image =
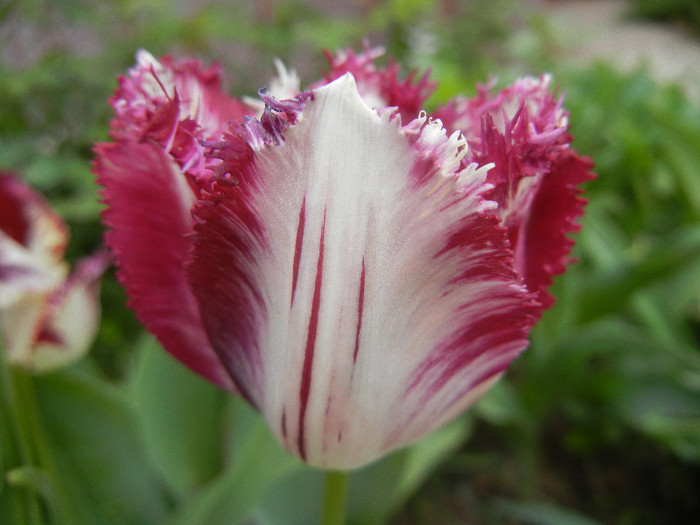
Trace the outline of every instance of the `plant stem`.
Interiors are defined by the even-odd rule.
[[[31,430],[25,417],[19,408],[20,398],[18,394],[14,375],[4,350],[0,343],[0,385],[1,395],[0,404],[4,405],[3,410],[7,424],[13,437],[14,447],[18,456],[19,465],[34,465],[31,442]],[[12,505],[15,510],[14,514],[18,518],[20,523],[26,523],[30,525],[39,525],[43,522],[38,494],[30,489],[13,488],[9,495],[13,501]],[[10,467],[3,461],[3,469]],[[3,478],[6,473],[2,472]]]
[[[345,525],[347,496],[349,481],[349,475],[347,472],[333,471],[327,471],[324,486],[324,494],[323,511],[321,525]]]
[[[33,376],[25,370],[17,369],[15,373],[20,401],[33,437],[33,442],[40,468],[47,474],[51,491],[44,494],[49,500],[50,508],[55,511],[60,523],[72,524],[78,522],[73,515],[72,508],[64,486],[61,482],[61,476],[56,462],[51,444],[48,439],[36,393]]]

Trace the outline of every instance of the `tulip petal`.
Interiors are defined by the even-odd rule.
[[[567,264],[573,261],[569,256],[575,242],[568,234],[577,232],[581,227],[576,221],[583,215],[586,202],[581,196],[583,192],[581,185],[594,177],[591,172],[593,165],[590,159],[580,157],[575,151],[567,149],[552,159],[552,165],[542,178],[539,188],[532,198],[532,202],[527,209],[529,213],[527,221],[520,227],[519,238],[520,248],[516,252],[517,268],[527,284],[529,290],[537,293],[543,311],[552,306],[555,299],[547,290],[552,285],[554,276],[564,273]]]
[[[51,208],[41,195],[33,190],[10,173],[0,170],[0,231],[18,247],[22,248],[31,253],[36,265],[48,269],[55,268],[63,263],[62,258],[68,243],[68,232],[64,222]],[[57,273],[62,277],[67,271],[67,267]]]
[[[197,60],[175,60],[167,56],[159,61],[145,51],[137,53],[137,63],[127,76],[119,78],[120,85],[110,101],[116,113],[111,125],[111,135],[118,142],[97,145],[95,169],[109,209],[104,214],[106,225],[113,229],[105,235],[107,243],[114,251],[121,281],[127,289],[133,307],[142,323],[159,338],[165,349],[196,372],[225,388],[235,389],[202,330],[199,312],[185,278],[183,268],[189,256],[190,245],[185,237],[192,232],[193,222],[190,211],[201,188],[206,187],[219,160],[204,157],[203,141],[220,139],[230,121],[239,121],[253,111],[241,102],[224,94],[221,89],[221,75],[218,67],[204,69]]]
[[[498,203],[498,215],[507,231],[515,257],[515,268],[524,278],[529,289],[537,294],[543,310],[551,306],[555,300],[547,291],[554,276],[563,272],[574,241],[566,235],[578,230],[577,219],[582,215],[585,202],[581,197],[580,185],[593,177],[591,160],[579,157],[570,146],[572,137],[567,133],[568,115],[562,107],[562,99],[550,94],[551,77],[544,75],[538,79],[526,77],[496,94],[490,92],[491,85],[480,86],[477,96],[471,99],[457,98],[434,112],[449,129],[461,129],[473,149],[465,161],[495,164],[487,178],[494,188],[485,195]]]
[[[119,279],[126,288],[130,303],[140,321],[157,337],[166,350],[198,374],[223,387],[232,390],[233,386],[203,331],[199,311],[186,279],[183,268],[190,255],[191,246],[186,237],[192,230],[193,221],[189,211],[195,200],[194,194],[181,172],[178,164],[154,143],[98,144],[95,168],[99,182],[103,187],[104,200],[108,207],[104,213],[104,221],[110,229],[105,235],[106,242],[113,252],[117,262]]]
[[[209,338],[242,393],[260,410],[283,445],[310,464],[331,468],[355,468],[418,438],[456,416],[485,391],[527,344],[526,338],[537,306],[514,271],[505,231],[490,212],[494,204],[484,199],[486,170],[471,165],[459,171],[466,145],[458,134],[447,137],[439,124],[422,117],[401,128],[400,118],[388,111],[373,112],[362,100],[352,77],[347,75],[308,94],[294,118],[282,114],[278,127],[250,124],[234,131],[217,153],[229,171],[195,207],[197,220],[189,276]]]
[[[100,313],[99,300],[99,282],[104,272],[111,263],[111,258],[105,251],[81,260],[61,288],[55,291],[46,303],[43,319],[36,336],[31,359],[26,366],[36,372],[48,372],[75,360],[87,352],[98,330]]]
[[[237,99],[227,96],[221,89],[221,70],[216,66],[206,69],[196,60],[175,60],[166,56],[159,61],[147,52],[142,50],[137,53],[137,64],[127,75],[119,78],[119,87],[110,101],[115,111],[115,116],[111,124],[111,135],[116,141],[154,142],[177,161],[183,171],[198,179],[207,179],[212,166],[203,155],[202,140],[218,139],[231,121],[240,121],[254,111]]]
[[[10,173],[0,171],[0,331],[7,352],[13,362],[26,362],[31,359],[31,350],[36,336],[37,328],[44,313],[46,300],[53,291],[60,286],[68,272],[68,266],[63,257],[68,241],[68,233],[64,222],[50,207],[43,197]]]
[[[331,70],[324,74],[325,80],[317,86],[333,81],[348,73],[352,74],[356,81],[359,93],[367,105],[374,108],[395,107],[406,123],[417,117],[420,111],[424,109],[424,103],[438,85],[428,79],[429,72],[425,72],[421,77],[416,80],[417,71],[413,71],[403,80],[399,79],[400,66],[390,58],[387,67],[377,67],[374,61],[384,54],[384,50],[380,47],[372,48],[366,45],[363,53],[355,53],[351,48],[339,52],[334,55],[326,50],[325,54]]]

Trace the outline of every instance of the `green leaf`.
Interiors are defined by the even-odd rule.
[[[229,411],[226,418],[231,428],[230,462],[225,470],[217,477],[185,500],[173,522],[176,525],[234,525],[243,522],[253,511],[273,484],[294,471],[306,470],[304,466],[295,458],[282,449],[270,432],[263,418],[249,406],[247,402],[238,396],[232,396],[228,404]]]
[[[668,375],[643,379],[639,377],[626,381],[627,388],[621,390],[615,402],[621,416],[634,427],[669,447],[680,457],[687,461],[700,462],[700,392],[688,389]]]
[[[135,418],[125,397],[110,385],[75,369],[36,378],[36,391],[49,441],[57,460],[63,491],[70,499],[71,509],[79,524],[92,525],[98,523],[102,525],[147,525],[162,522],[166,513],[164,493],[146,458]]]
[[[495,425],[503,425],[517,423],[528,416],[523,410],[511,385],[507,382],[503,380],[499,380],[478,402],[473,409],[484,419]]]
[[[700,128],[696,122],[687,123],[675,117],[672,113],[655,108],[651,111],[655,121],[664,134],[661,152],[663,160],[667,163],[676,177],[680,191],[679,195],[683,200],[684,207],[691,213],[693,220],[697,221],[700,217],[700,185],[698,185],[698,173],[697,169],[700,162]]]
[[[146,335],[138,346],[138,359],[130,386],[137,416],[145,439],[146,450],[154,466],[164,477],[172,489],[180,496],[193,492],[219,473],[221,466],[221,441],[224,423],[222,411],[226,394],[213,385],[196,375],[169,356],[152,336]]]
[[[690,267],[696,266],[700,261],[700,228],[696,225],[683,229],[679,229],[665,238],[654,243],[653,247],[645,250],[646,257],[636,264],[629,264],[609,272],[601,272],[582,290],[579,304],[582,321],[586,322],[621,309],[633,294]]]

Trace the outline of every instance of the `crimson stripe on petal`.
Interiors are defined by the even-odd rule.
[[[358,311],[357,328],[355,338],[355,348],[353,354],[353,362],[357,362],[357,357],[360,345],[360,337],[362,326],[363,308],[364,304],[365,282],[365,276],[366,270],[364,258],[362,259],[362,268],[360,280],[358,299]]]
[[[304,354],[304,361],[301,379],[300,394],[300,404],[299,423],[298,442],[299,452],[302,459],[306,460],[305,429],[305,417],[311,386],[311,377],[313,366],[313,361],[316,343],[321,302],[321,292],[323,269],[324,245],[325,221],[325,212],[321,231],[319,245],[319,251],[311,310],[310,314],[306,348]]]
[[[304,198],[299,214],[299,219],[297,230],[295,248],[293,268],[292,286],[291,305],[294,303],[294,297],[296,290],[297,283],[303,242],[305,223],[305,214],[306,202]]]

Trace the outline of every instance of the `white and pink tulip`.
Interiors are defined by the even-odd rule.
[[[143,52],[111,101],[116,113],[110,142],[97,145],[95,168],[106,203],[107,242],[116,257],[120,278],[140,319],[172,355],[205,378],[242,395],[263,414],[275,435],[288,450],[313,466],[352,470],[414,441],[460,414],[485,392],[527,345],[528,332],[552,299],[546,291],[554,274],[562,273],[572,242],[567,236],[584,210],[579,185],[590,177],[591,163],[571,149],[565,110],[549,91],[549,78],[524,79],[497,94],[483,87],[475,99],[457,99],[428,115],[420,109],[434,86],[425,76],[400,80],[395,63],[384,69],[374,64],[379,53],[368,48],[362,55],[346,51],[330,57],[330,70],[324,80],[297,94],[284,68],[286,100],[265,93],[257,104],[229,97],[221,91],[218,70],[204,69],[195,61],[157,60]]]
[[[98,300],[99,280],[111,260],[105,252],[80,260],[71,274],[64,256],[68,241],[68,231],[65,224],[44,199],[14,174],[0,171],[0,340],[10,362],[33,372],[47,372],[66,365],[82,357],[88,350],[97,332],[100,308]]]

